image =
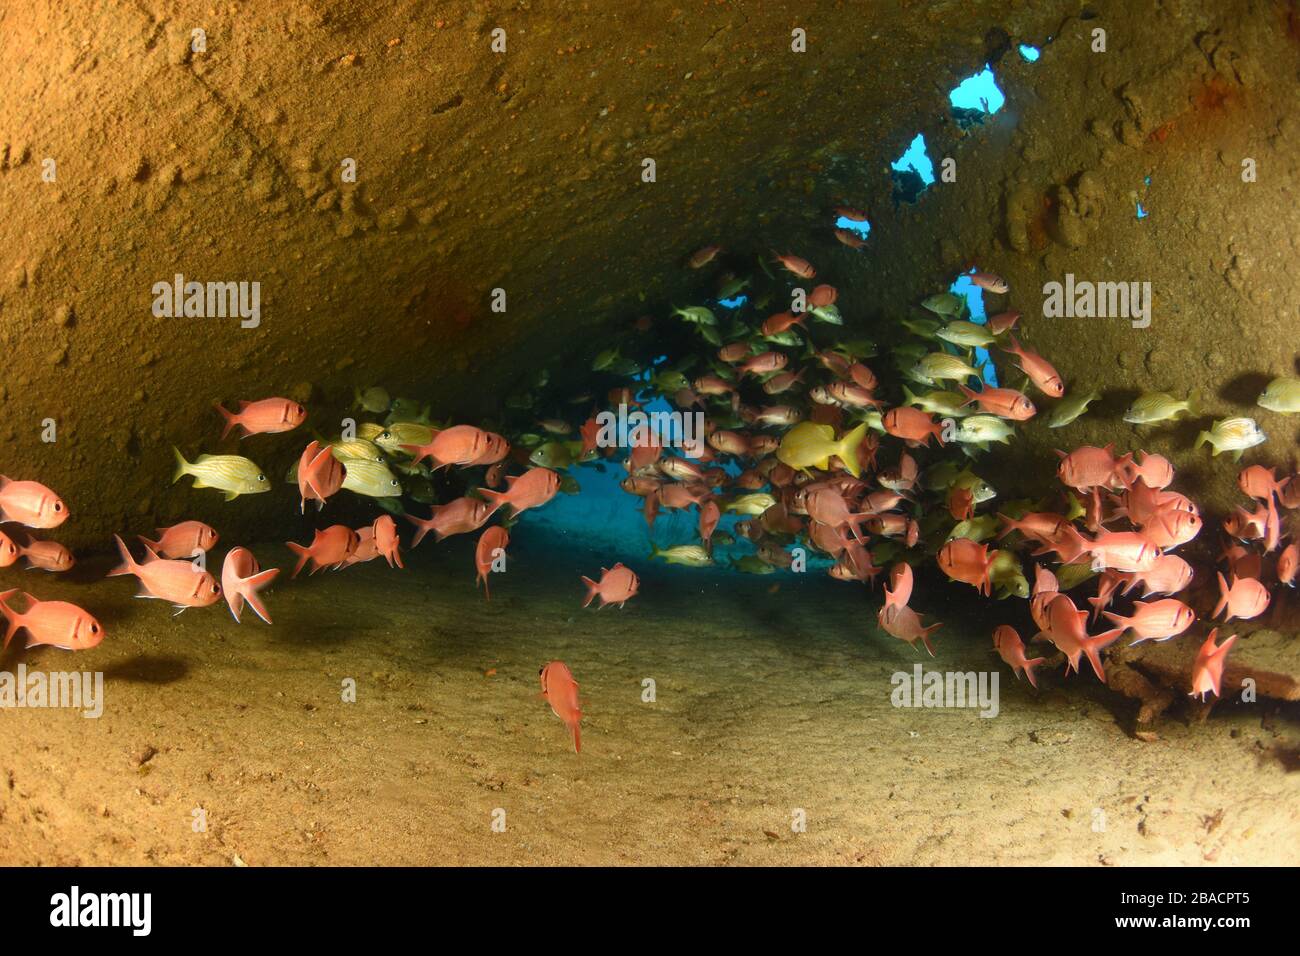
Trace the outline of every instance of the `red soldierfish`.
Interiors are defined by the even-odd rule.
[[[936,560],[940,567],[951,579],[972,585],[984,595],[991,594],[990,570],[999,552],[995,551],[989,554],[988,547],[966,538],[955,538],[945,543],[939,552]]]
[[[245,547],[236,547],[226,554],[222,572],[222,585],[227,603],[237,623],[241,622],[241,613],[246,602],[267,625],[273,623],[257,592],[272,582],[280,571],[274,568],[262,572],[256,557]]]
[[[412,454],[416,465],[426,457],[431,458],[433,470],[454,465],[464,466],[474,462],[488,452],[493,443],[493,435],[472,425],[457,425],[435,433],[428,445],[402,445],[401,447]]]
[[[914,646],[916,640],[920,639],[932,657],[935,656],[929,637],[930,633],[941,627],[942,623],[936,623],[928,627],[923,627],[920,616],[911,608],[897,603],[886,603],[878,613],[878,624],[889,634]]]
[[[315,500],[319,502],[318,508],[323,508],[325,501],[341,489],[346,473],[345,466],[333,455],[330,446],[322,447],[318,441],[313,440],[305,449],[299,461],[297,476],[301,499],[301,511],[305,513],[306,500]]]
[[[357,532],[344,525],[334,525],[324,530],[316,530],[311,545],[303,546],[293,542],[287,542],[288,546],[299,559],[291,578],[296,578],[310,559],[312,566],[311,571],[313,575],[323,567],[338,567],[344,564],[357,548],[359,541]]]
[[[15,522],[30,528],[49,529],[60,525],[68,518],[68,509],[57,495],[47,487],[35,481],[13,481],[0,474],[0,522]]]
[[[1250,619],[1258,616],[1266,610],[1270,602],[1270,595],[1266,587],[1257,579],[1234,576],[1231,585],[1221,572],[1217,574],[1221,596],[1212,613],[1212,617],[1217,617],[1226,610],[1225,623],[1235,618],[1242,619]]]
[[[447,536],[475,531],[482,527],[495,511],[497,506],[475,498],[463,497],[441,506],[431,506],[431,518],[421,519],[413,515],[406,516],[418,529],[410,547],[417,547],[429,531],[435,532],[435,540],[440,541]]]
[[[6,649],[12,637],[20,629],[26,629],[28,634],[27,649],[41,644],[68,650],[83,650],[95,647],[103,640],[104,634],[102,627],[88,612],[70,603],[54,601],[41,601],[23,591],[28,604],[27,611],[19,612],[10,607],[6,601],[19,592],[15,589],[0,593],[0,610],[7,624],[3,645]]]
[[[576,753],[580,753],[580,734],[581,710],[578,692],[578,685],[568,667],[562,662],[554,661],[543,665],[539,672],[542,691],[541,695],[550,705],[553,711],[569,728]]]
[[[1017,390],[1009,388],[986,387],[977,392],[963,384],[958,385],[967,400],[963,405],[977,404],[982,411],[1010,420],[1023,421],[1032,418],[1036,412],[1035,406],[1024,394]]]
[[[162,559],[146,546],[147,557],[144,563],[136,563],[121,538],[115,535],[114,539],[123,558],[123,565],[109,572],[107,576],[135,575],[143,586],[139,597],[166,600],[181,611],[189,607],[203,607],[211,605],[221,598],[222,587],[210,573],[199,570],[191,561]]]
[[[816,270],[808,261],[800,257],[792,255],[782,255],[774,252],[775,260],[787,271],[799,278],[810,280],[816,276]]]
[[[0,531],[0,568],[11,566],[18,560],[20,548],[11,538]]]
[[[1031,686],[1036,689],[1035,667],[1045,662],[1045,658],[1027,659],[1024,650],[1024,644],[1017,631],[1011,626],[1001,625],[993,632],[993,644],[1003,661],[1012,668],[1018,679],[1022,669]]]
[[[493,572],[495,562],[498,558],[505,559],[505,551],[509,544],[509,535],[506,529],[500,526],[494,526],[485,530],[477,542],[474,561],[477,574],[476,583],[482,582],[486,599],[490,600],[488,581],[488,575]]]
[[[1081,655],[1086,654],[1099,680],[1106,684],[1107,680],[1099,653],[1121,636],[1124,629],[1119,627],[1090,638],[1086,631],[1087,612],[1077,610],[1067,594],[1058,594],[1049,604],[1047,612],[1049,626],[1044,634],[1067,658],[1072,669],[1078,674]]]
[[[391,516],[386,514],[378,517],[371,527],[377,553],[385,558],[390,567],[404,568],[400,551],[400,541],[395,521]]]
[[[1056,473],[1063,484],[1081,491],[1086,491],[1094,487],[1114,488],[1122,484],[1116,469],[1128,456],[1118,460],[1114,457],[1112,444],[1102,448],[1091,446],[1081,446],[1068,454],[1058,450],[1057,454],[1061,459]]]
[[[1109,620],[1123,628],[1130,628],[1137,634],[1134,644],[1147,640],[1163,641],[1184,633],[1196,620],[1195,612],[1185,604],[1172,597],[1153,602],[1136,601],[1133,616],[1127,617],[1108,611],[1104,614]]]
[[[198,521],[186,521],[164,529],[158,529],[159,540],[153,541],[141,535],[140,540],[154,552],[165,558],[172,559],[183,558],[188,559],[194,557],[197,552],[206,552],[214,546],[218,539],[218,533],[205,523]]]
[[[1229,636],[1220,646],[1215,644],[1218,632],[1216,627],[1210,633],[1200,649],[1193,665],[1190,696],[1200,696],[1203,702],[1207,693],[1213,692],[1217,696],[1221,696],[1221,682],[1227,654],[1235,642],[1237,635]]]
[[[582,575],[581,579],[588,589],[583,608],[588,607],[594,598],[599,596],[601,600],[600,608],[617,603],[621,609],[625,602],[639,592],[639,578],[633,571],[618,562],[612,569],[602,569],[602,574],[598,583]]]
[[[72,553],[63,545],[53,541],[45,541],[30,539],[27,544],[18,548],[19,555],[27,559],[29,569],[38,569],[54,572],[63,572],[71,569],[75,563]],[[2,567],[4,561],[0,561]]]
[[[243,433],[240,438],[255,434],[283,433],[294,429],[306,419],[306,411],[303,406],[288,399],[276,397],[252,402],[241,401],[239,413],[232,413],[221,404],[215,404],[214,408],[222,415],[225,423],[221,438],[225,438],[235,426],[242,427]]]
[[[494,508],[509,505],[516,515],[526,510],[546,504],[558,493],[560,480],[556,472],[543,467],[533,467],[520,476],[510,476],[506,478],[508,488],[504,493],[480,488],[480,492]]]
[[[1013,334],[1010,338],[1011,347],[1003,350],[1017,359],[1022,370],[1039,390],[1050,397],[1059,398],[1065,394],[1065,384],[1052,365],[1035,352],[1024,348]]]
[[[900,561],[891,568],[889,585],[884,592],[884,606],[894,605],[907,606],[910,600],[913,588],[914,577],[912,568],[908,563]]]

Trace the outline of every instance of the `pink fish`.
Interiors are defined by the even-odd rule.
[[[891,635],[914,646],[917,639],[920,639],[932,657],[936,656],[928,635],[942,626],[939,622],[927,627],[922,626],[921,617],[912,608],[896,603],[886,603],[878,613],[878,622],[881,628]]]
[[[1048,605],[1047,613],[1049,626],[1042,634],[1055,645],[1068,658],[1071,669],[1078,673],[1080,660],[1083,655],[1087,656],[1099,680],[1106,684],[1107,680],[1099,653],[1122,635],[1124,628],[1117,628],[1095,636],[1088,636],[1086,629],[1087,612],[1077,610],[1067,594],[1058,594]]]
[[[991,317],[986,322],[991,333],[996,336],[1000,335],[1010,330],[1015,327],[1022,313],[1013,310],[1000,313]]]
[[[1026,659],[1023,642],[1018,633],[1012,626],[1001,625],[993,632],[993,644],[1003,661],[1012,668],[1018,679],[1022,669],[1031,686],[1037,688],[1034,668],[1045,662],[1045,658]]]
[[[809,280],[816,276],[816,270],[808,261],[800,257],[792,255],[782,255],[774,252],[775,261],[781,265],[785,270],[799,278]]]
[[[0,474],[0,522],[15,522],[30,528],[48,529],[60,526],[68,518],[68,509],[59,497],[47,487],[35,481],[13,481]]]
[[[69,570],[76,564],[72,553],[64,546],[58,542],[29,539],[26,545],[19,546],[19,554],[27,560],[29,569],[39,569],[51,572],[64,572]],[[0,567],[4,563],[0,561]]]
[[[1235,618],[1244,620],[1256,617],[1263,613],[1270,604],[1270,595],[1266,587],[1257,579],[1234,576],[1231,585],[1221,572],[1217,574],[1221,596],[1211,615],[1216,618],[1226,610],[1225,623]]]
[[[496,510],[496,506],[478,499],[463,497],[441,506],[431,506],[429,519],[421,519],[413,515],[405,516],[417,527],[417,532],[411,544],[412,548],[416,547],[431,530],[438,542],[451,535],[476,531],[483,526]]]
[[[899,561],[891,568],[889,585],[884,592],[884,606],[895,605],[907,606],[912,593],[914,576],[912,568],[908,563]]]
[[[602,574],[598,582],[584,576],[580,577],[588,589],[583,608],[588,607],[594,598],[599,596],[601,600],[600,608],[616,603],[621,609],[626,601],[638,593],[639,585],[639,578],[633,571],[622,564],[618,563],[609,569],[601,568]]]
[[[343,565],[356,550],[359,540],[357,532],[345,525],[337,524],[323,530],[316,530],[311,544],[306,546],[291,542],[286,543],[299,559],[291,577],[295,579],[309,560],[312,566],[310,573],[313,575],[323,567],[337,568]]]
[[[297,478],[301,500],[300,512],[305,513],[305,505],[308,500],[315,500],[319,502],[318,508],[323,508],[326,500],[341,489],[346,473],[345,467],[332,453],[332,449],[328,446],[322,447],[318,441],[313,440],[305,449],[299,460]]]
[[[1294,542],[1289,545],[1279,554],[1276,567],[1277,580],[1285,586],[1294,588],[1296,580],[1298,567],[1300,563],[1300,545]]]
[[[998,294],[1006,294],[1009,290],[1009,286],[1005,279],[995,274],[977,272],[969,273],[969,278],[972,284],[981,289]]]
[[[1126,456],[1117,462],[1116,469],[1118,476],[1125,485],[1130,485],[1140,477],[1148,487],[1155,489],[1163,489],[1173,482],[1174,472],[1172,464],[1161,455],[1150,455],[1143,451],[1138,451],[1141,458],[1140,463],[1134,461],[1132,456]]]
[[[1237,634],[1230,636],[1220,645],[1216,646],[1218,629],[1214,628],[1210,633],[1198,653],[1192,668],[1190,697],[1199,695],[1203,703],[1206,694],[1211,692],[1221,697],[1221,682],[1227,655],[1237,638]]]
[[[411,453],[416,464],[428,456],[432,461],[432,468],[436,470],[454,465],[467,466],[489,452],[493,445],[493,436],[482,429],[469,425],[457,425],[435,433],[427,445],[402,445],[402,449]]]
[[[1183,558],[1172,554],[1161,554],[1147,571],[1133,573],[1130,583],[1125,589],[1125,595],[1139,582],[1144,584],[1143,598],[1161,594],[1169,595],[1181,592],[1190,584],[1193,576],[1192,568]]]
[[[1025,348],[1017,341],[1016,337],[1011,335],[1011,348],[1002,350],[1017,359],[1021,370],[1039,390],[1050,397],[1059,398],[1065,394],[1065,384],[1052,365],[1035,352]]]
[[[999,553],[998,551],[989,552],[987,546],[966,538],[954,538],[943,545],[938,554],[937,561],[941,570],[951,579],[972,585],[983,594],[988,596],[991,592],[990,570]]]
[[[495,561],[499,558],[505,559],[505,551],[509,544],[509,535],[505,527],[495,526],[486,530],[480,537],[475,549],[476,586],[479,581],[483,584],[485,599],[490,600],[490,593],[488,583],[488,575],[493,572]]]
[[[232,413],[219,403],[213,406],[224,418],[223,440],[236,425],[244,429],[240,438],[255,434],[267,434],[288,432],[302,423],[306,417],[306,411],[302,405],[285,398],[276,397],[252,402],[239,401],[240,409],[238,413]]]
[[[227,553],[223,564],[222,585],[227,603],[237,623],[241,623],[241,613],[246,602],[267,625],[273,621],[257,592],[269,585],[278,575],[279,569],[273,568],[262,572],[256,558],[251,551],[243,547],[236,547]]]
[[[0,593],[0,608],[7,625],[3,645],[5,649],[18,629],[26,629],[28,634],[27,648],[43,645],[69,650],[85,650],[97,646],[104,639],[104,631],[95,618],[83,609],[69,603],[56,601],[40,601],[24,591],[23,596],[28,602],[27,611],[19,612],[10,607],[6,601],[19,591],[13,589]]]
[[[1135,602],[1133,615],[1127,617],[1108,611],[1104,614],[1109,620],[1122,628],[1132,629],[1137,636],[1133,643],[1138,643],[1147,640],[1164,641],[1183,633],[1196,621],[1195,612],[1185,604],[1172,598],[1151,602]]]
[[[399,537],[395,521],[391,516],[386,514],[378,517],[372,526],[372,533],[377,553],[385,558],[390,568],[395,566],[399,568],[404,568],[401,556]]]
[[[114,538],[124,563],[109,572],[107,576],[132,575],[137,577],[141,585],[140,597],[167,601],[178,609],[178,614],[189,607],[203,607],[211,605],[221,598],[222,586],[208,571],[202,571],[190,561],[162,559],[146,546],[146,560],[142,563],[136,563],[121,538],[115,534]]]
[[[555,497],[559,489],[560,479],[556,472],[543,467],[533,467],[520,476],[510,476],[506,478],[508,488],[504,493],[480,488],[480,492],[495,509],[508,504],[516,515],[531,508],[542,506]]]
[[[172,559],[183,558],[188,559],[194,557],[197,552],[206,552],[215,545],[219,537],[217,532],[207,524],[199,521],[185,521],[167,528],[157,528],[159,539],[154,541],[139,535],[140,540],[154,552],[165,558]]]
[[[1116,471],[1120,461],[1114,457],[1112,444],[1102,448],[1091,446],[1081,446],[1068,454],[1058,450],[1057,454],[1061,460],[1056,474],[1063,484],[1080,491],[1087,491],[1095,487],[1112,488],[1122,485]]]
[[[542,691],[540,696],[548,702],[556,716],[560,718],[569,729],[576,753],[580,753],[581,737],[580,738],[581,706],[578,692],[579,686],[568,667],[562,662],[555,661],[545,664],[539,671],[539,675]]]

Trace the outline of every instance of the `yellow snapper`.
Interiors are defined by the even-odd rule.
[[[972,494],[973,503],[978,504],[986,502],[996,497],[997,491],[986,481],[967,469],[958,474],[948,487],[955,487],[969,489]]]
[[[1265,443],[1267,437],[1252,418],[1244,417],[1235,417],[1215,421],[1209,430],[1200,432],[1194,446],[1197,449],[1207,442],[1212,446],[1212,455],[1216,456],[1222,452],[1229,451],[1234,452],[1234,460],[1239,460],[1243,450]]]
[[[435,429],[427,424],[412,422],[392,422],[371,440],[389,454],[410,455],[401,445],[427,445],[433,440]]]
[[[712,559],[704,548],[698,545],[682,545],[666,549],[660,549],[652,544],[651,558],[659,557],[668,563],[694,567],[700,567],[712,565]]]
[[[980,414],[967,417],[958,424],[956,438],[957,442],[977,444],[988,442],[997,442],[1009,444],[1009,439],[1014,433],[1014,427],[1005,420],[997,416]]]
[[[999,589],[999,599],[1011,596],[1026,598],[1030,597],[1030,585],[1024,574],[1020,560],[1011,549],[1002,549],[996,553],[989,570],[990,582]]]
[[[402,490],[399,481],[383,462],[360,459],[352,459],[345,463],[345,476],[342,484],[343,488],[368,497],[379,498],[401,496]]]
[[[727,503],[723,510],[728,512],[752,516],[760,515],[769,508],[776,504],[776,500],[771,494],[759,492],[740,496]]]
[[[777,459],[792,468],[804,470],[814,467],[824,470],[828,468],[830,456],[838,456],[848,472],[856,479],[860,472],[857,451],[866,434],[868,426],[865,421],[836,441],[833,426],[804,421],[786,432],[776,452]]]
[[[341,440],[333,442],[330,446],[332,455],[340,461],[346,462],[353,459],[363,459],[377,461],[382,460],[381,448],[372,441],[360,438],[356,438],[349,441]]]
[[[1286,414],[1290,414],[1300,412],[1300,379],[1289,377],[1279,377],[1270,382],[1256,401],[1259,406],[1271,411]]]
[[[582,441],[570,442],[552,441],[538,446],[529,456],[529,461],[534,465],[554,470],[567,468],[572,465],[581,451]]]
[[[934,352],[926,355],[916,365],[915,370],[917,374],[932,381],[951,380],[964,380],[969,377],[978,377],[979,373],[977,370],[957,356],[942,352]]]
[[[187,462],[179,450],[173,447],[177,463],[173,483],[188,474],[194,478],[193,488],[212,488],[226,492],[226,500],[232,500],[242,494],[254,494],[269,491],[272,485],[258,466],[245,457],[229,455],[200,455],[194,463]]]
[[[1192,397],[1183,402],[1166,393],[1162,392],[1145,392],[1136,399],[1125,414],[1122,420],[1131,424],[1153,424],[1173,419],[1183,412],[1195,414]]]
[[[998,520],[994,515],[988,514],[964,520],[955,525],[946,539],[951,540],[958,538],[966,538],[978,543],[989,539],[997,533],[999,526]]]
[[[954,320],[936,332],[936,337],[958,346],[969,348],[984,347],[997,341],[985,326],[963,320]]]
[[[916,396],[906,385],[902,386],[905,404],[915,406],[931,414],[936,414],[942,417],[964,417],[970,415],[975,406],[967,406],[967,397],[958,392],[934,390]]]
[[[380,387],[372,387],[363,391],[359,388],[354,388],[354,405],[366,411],[378,414],[388,410],[390,403],[390,397],[386,390]]]
[[[1071,424],[1085,413],[1089,404],[1101,397],[1098,391],[1094,390],[1086,393],[1071,392],[1058,401],[1047,418],[1046,423],[1049,428],[1059,428]]]

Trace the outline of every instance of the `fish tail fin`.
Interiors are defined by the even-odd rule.
[[[431,513],[429,519],[421,519],[414,515],[406,514],[405,516],[410,522],[416,526],[417,530],[411,544],[411,548],[417,547],[428,533],[433,530],[434,520],[441,506],[432,505],[430,508]]]
[[[598,583],[585,576],[581,576],[581,580],[588,588],[586,599],[583,605],[584,608],[588,607],[598,592]]]
[[[225,439],[231,430],[237,423],[237,415],[226,409],[222,403],[214,403],[214,409],[220,413],[223,419],[224,425],[221,438]]]
[[[1013,519],[1001,513],[995,513],[996,517],[1004,523],[1004,528],[997,534],[997,540],[1001,540],[1007,535],[1014,531],[1018,530],[1016,519]]]
[[[1110,622],[1120,626],[1122,629],[1131,626],[1131,619],[1114,612],[1104,611],[1101,615],[1107,618]],[[1089,603],[1099,602],[1100,598],[1088,598]]]
[[[581,736],[580,725],[575,722],[571,727],[571,732],[575,750],[575,754],[580,753],[581,745]]]
[[[963,383],[959,383],[958,386],[961,391],[966,397],[967,401],[963,403],[962,408],[978,400],[979,393],[976,392]]]
[[[279,569],[272,568],[259,573],[243,581],[250,586],[243,593],[245,601],[266,624],[273,624],[272,620],[265,606],[257,592],[262,587],[270,583],[279,574]]]
[[[116,543],[123,561],[121,565],[109,571],[106,576],[117,576],[131,574],[135,573],[138,566],[132,557],[127,547],[119,535],[114,535],[114,539]]]
[[[943,625],[940,621],[921,630],[920,637],[923,643],[931,657],[936,657],[935,652],[929,636],[932,632],[938,629]]]
[[[182,477],[188,473],[190,465],[174,445],[173,450],[176,461],[176,470],[173,477],[173,483],[177,482]]]
[[[1023,667],[1026,677],[1031,686],[1037,689],[1036,676],[1035,678],[1034,668],[1045,662],[1045,658],[1042,657],[1024,661]]]
[[[860,474],[860,464],[858,458],[858,449],[866,435],[868,424],[864,421],[857,426],[841,439],[837,446],[836,454],[852,477],[858,478]]]
[[[1122,635],[1126,628],[1117,628],[1092,637],[1082,637],[1081,642],[1084,652],[1087,656],[1099,680],[1103,683],[1107,683],[1107,677],[1099,654]]]
[[[1202,430],[1198,434],[1198,436],[1194,445],[1194,450],[1198,449],[1208,441],[1210,440],[1210,432]]]
[[[297,564],[290,578],[296,578],[310,558],[310,548],[293,542],[287,542],[287,546],[297,557]]]
[[[493,513],[505,503],[510,490],[502,491],[496,491],[484,488],[479,488],[478,492],[488,503],[493,506]]]
[[[7,605],[7,599],[18,592],[16,588],[0,592],[0,612],[3,616],[6,624],[6,629],[3,641],[3,648],[7,648],[13,634],[21,625],[20,621],[21,615]]]
[[[1191,418],[1200,417],[1203,398],[1200,387],[1194,387],[1190,392],[1186,401],[1186,411]]]

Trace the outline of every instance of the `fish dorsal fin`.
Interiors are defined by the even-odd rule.
[[[144,543],[144,549],[147,556],[147,560],[159,560],[159,556],[146,540]]]

